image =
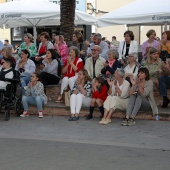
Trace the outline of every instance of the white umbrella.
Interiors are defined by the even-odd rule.
[[[7,29],[8,28],[19,27],[24,26],[30,26],[34,27],[34,34],[35,36],[35,31],[37,26],[59,25],[60,25],[60,6],[47,0],[19,0],[21,1],[16,1],[8,2],[0,4],[0,25],[2,28],[4,23]],[[97,20],[95,17],[84,12],[76,10],[75,13],[75,22],[74,20],[75,25],[79,24],[86,25],[95,25]]]
[[[117,25],[123,25],[127,24],[134,25],[162,25],[166,23],[170,22],[170,9],[169,0],[137,0],[135,1],[130,3],[116,10],[110,12],[106,14],[99,18],[98,19],[97,23],[98,27],[103,27]]]

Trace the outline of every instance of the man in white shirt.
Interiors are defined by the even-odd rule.
[[[92,55],[93,56],[86,59],[85,68],[88,72],[89,76],[93,79],[96,77],[98,77],[101,73],[102,68],[104,67],[103,64],[107,61],[104,58],[99,55],[100,53],[101,48],[100,47],[99,45],[94,45],[91,50]]]

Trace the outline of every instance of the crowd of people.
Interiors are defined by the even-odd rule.
[[[146,33],[147,39],[142,45],[142,57],[141,62],[138,57],[138,43],[134,40],[134,36],[133,32],[129,30],[124,33],[124,40],[120,42],[116,40],[116,36],[113,36],[111,42],[104,39],[100,33],[92,33],[90,36],[90,41],[84,41],[82,33],[77,31],[73,32],[72,44],[68,47],[62,35],[52,34],[52,40],[47,32],[40,33],[40,41],[38,48],[33,41],[33,36],[29,33],[24,34],[24,42],[15,50],[6,41],[2,49],[0,45],[1,69],[0,76],[12,77],[12,72],[10,75],[11,67],[20,73],[20,79],[22,91],[22,102],[24,111],[21,117],[29,116],[28,105],[37,105],[39,118],[43,118],[43,105],[47,103],[47,98],[45,89],[46,85],[53,85],[61,82],[61,87],[60,94],[55,102],[64,102],[64,97],[65,89],[70,89],[70,116],[69,121],[77,121],[79,118],[79,114],[82,106],[89,107],[89,113],[86,117],[87,121],[93,118],[94,107],[98,107],[101,114],[101,119],[99,124],[109,124],[116,109],[120,109],[126,111],[126,116],[121,124],[125,126],[130,126],[135,124],[135,118],[139,110],[147,111],[151,110],[154,115],[158,115],[158,109],[154,99],[154,90],[159,88],[160,94],[163,98],[162,108],[166,108],[170,102],[167,93],[167,88],[170,84],[170,31],[166,31],[162,33],[162,39],[157,39],[155,30],[151,29]],[[17,61],[13,56],[12,53],[20,55]],[[0,81],[0,88],[3,84],[3,89],[5,85]]]

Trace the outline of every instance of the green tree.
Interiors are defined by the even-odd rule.
[[[65,40],[69,45],[72,40],[72,35],[74,31],[74,26],[75,14],[76,0],[61,0],[60,9],[60,17],[61,15],[60,22],[60,34],[64,36]]]

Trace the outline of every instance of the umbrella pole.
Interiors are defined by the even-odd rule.
[[[165,31],[167,31],[167,22],[165,22],[164,32]]]
[[[37,33],[36,30],[36,26],[34,24],[33,28],[33,32],[34,40],[35,46],[36,44]]]

